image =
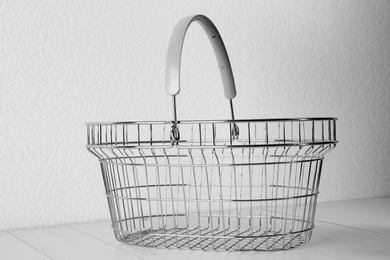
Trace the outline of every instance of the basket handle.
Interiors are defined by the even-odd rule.
[[[186,32],[193,21],[198,21],[206,33],[211,43],[219,65],[222,80],[223,84],[225,97],[231,101],[235,97],[236,95],[236,90],[232,71],[228,55],[222,39],[217,29],[210,19],[203,15],[192,15],[194,16],[189,16],[182,19],[178,22],[174,29],[170,39],[167,57],[166,68],[166,90],[167,94],[172,95],[174,99],[174,113],[175,121],[177,121],[176,114],[175,96],[179,94],[180,90],[180,68],[183,45]],[[231,102],[232,116],[234,120],[234,115]]]
[[[178,95],[180,91],[180,68],[183,45],[186,33],[191,23],[195,21],[199,23],[206,33],[214,50],[219,66],[224,89],[225,98],[229,99],[231,111],[232,120],[234,120],[234,112],[232,100],[236,95],[236,90],[232,71],[228,55],[222,39],[217,29],[210,19],[203,15],[193,15],[181,19],[175,27],[172,33],[169,43],[166,66],[166,92],[173,97],[174,121],[171,132],[171,139],[172,143],[177,143],[180,138],[179,132],[176,126],[177,121],[176,100],[176,95]],[[233,139],[237,139],[239,132],[237,125],[233,122],[231,132]]]

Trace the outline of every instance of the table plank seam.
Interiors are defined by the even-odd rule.
[[[37,251],[46,257],[53,260],[55,259],[51,257],[40,250],[36,248],[30,244],[18,237],[14,234],[13,234],[9,231],[5,231],[5,233],[7,233],[13,237],[17,239],[23,243]]]
[[[147,260],[138,255],[133,254],[117,246],[107,242],[92,235],[78,229],[73,226],[69,225],[71,226],[67,226],[70,228],[76,231],[88,236],[97,240],[99,240],[99,241],[111,246],[124,252],[140,259]]]
[[[317,219],[315,221],[321,222],[333,225],[339,226],[341,227],[353,229],[361,231],[368,232],[372,233],[386,236],[390,236],[389,234],[379,232],[370,230],[363,229],[356,227],[346,225],[330,222]]]

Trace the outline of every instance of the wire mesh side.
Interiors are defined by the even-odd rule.
[[[302,119],[268,120],[237,120],[229,122],[220,121],[210,122],[179,122],[178,127],[181,134],[181,141],[177,146],[186,148],[195,147],[212,147],[216,148],[223,147],[244,147],[285,146],[323,144],[336,143],[336,119],[332,118],[326,119]],[[231,134],[234,126],[239,129],[238,138],[233,138]]]
[[[299,246],[309,242],[314,224],[314,216],[323,159],[321,155],[331,150],[333,145],[320,146],[206,149],[170,149],[90,148],[90,151],[100,158],[102,171],[114,232],[118,240],[131,244],[156,247],[168,247],[213,250],[276,250]]]
[[[87,124],[87,147],[125,147],[140,147],[140,148],[153,146],[164,147],[172,147],[171,142],[169,137],[170,133],[170,123],[162,122],[130,122],[128,123],[93,123]]]
[[[180,139],[177,144],[178,147],[187,148],[203,147],[208,148],[239,147],[291,146],[308,145],[315,145],[336,143],[336,118],[309,118],[307,119],[245,120],[223,121],[182,121],[175,124],[180,134]],[[146,148],[171,148],[172,146],[170,138],[172,122],[129,122],[127,123],[92,123],[87,125],[87,129],[88,137],[87,141],[88,147],[114,147],[118,148],[123,147]],[[232,137],[232,131],[234,127],[238,128],[238,138]]]

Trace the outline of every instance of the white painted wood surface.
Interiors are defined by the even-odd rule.
[[[319,203],[317,208],[316,225],[312,239],[308,244],[299,248],[285,251],[269,252],[224,252],[145,248],[126,245],[116,240],[108,222],[92,223],[42,229],[10,231],[0,232],[0,259],[119,259],[184,259],[188,260],[195,259],[207,260],[212,259],[238,259],[242,260],[251,259],[351,259],[390,259],[390,198],[378,198],[372,199],[349,201]]]

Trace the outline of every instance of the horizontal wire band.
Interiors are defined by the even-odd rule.
[[[263,165],[284,164],[292,164],[308,162],[313,162],[318,161],[324,159],[322,158],[316,158],[314,159],[302,160],[283,162],[276,162],[254,163],[246,163],[224,164],[214,164],[210,165],[198,164],[157,164],[147,163],[143,164],[127,163],[121,163],[109,162],[102,160],[103,165],[104,164],[119,165],[138,166],[159,167],[161,168],[166,167],[172,168],[183,167],[204,167],[208,168],[213,167],[223,167],[244,166],[250,166]]]
[[[106,197],[123,200],[136,201],[172,201],[177,202],[175,201],[196,202],[217,202],[222,203],[227,202],[225,203],[232,202],[250,202],[271,201],[277,201],[284,200],[284,201],[296,199],[301,198],[305,198],[317,195],[319,193],[318,191],[311,194],[300,195],[296,196],[284,197],[269,198],[259,199],[210,199],[208,198],[204,199],[200,199],[178,198],[139,198],[141,197],[135,198],[123,197],[106,194]]]

